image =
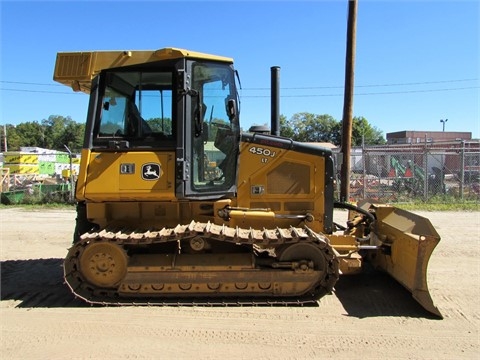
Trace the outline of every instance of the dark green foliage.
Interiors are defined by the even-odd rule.
[[[20,123],[16,126],[8,124],[6,127],[8,140],[8,151],[18,151],[20,147],[31,146],[65,151],[64,145],[68,146],[73,152],[79,152],[82,146],[85,126],[83,123],[78,123],[70,118],[52,114],[47,120]],[[294,114],[289,120],[284,115],[280,115],[280,130],[281,136],[304,142],[329,142],[339,146],[341,142],[342,122],[335,119],[331,116],[326,114],[320,115],[304,112]],[[381,131],[369,124],[365,117],[354,117],[352,129],[352,146],[361,146],[363,135],[365,145],[378,145],[387,143]],[[155,129],[162,129],[166,133],[171,133],[172,123],[171,119],[148,119],[148,124]],[[214,139],[217,128],[209,122],[209,141]],[[213,119],[212,124],[219,120]]]
[[[153,131],[160,131],[166,134],[171,134],[172,132],[172,120],[169,118],[163,118],[165,119],[157,118],[153,118],[146,120],[146,121],[150,127]]]
[[[375,127],[369,124],[366,118],[362,117],[354,117],[352,127],[352,146],[362,146],[362,137],[363,135],[365,145],[383,145],[387,143],[384,137],[382,132]]]
[[[288,121],[285,116],[280,116],[280,121],[281,135],[285,137],[291,138],[297,141],[308,142],[327,142],[332,143],[338,146],[341,144],[342,122],[335,119],[331,116],[326,114],[319,115],[303,112],[294,114]],[[354,117],[352,127],[352,146],[361,146],[363,135],[365,144],[370,145],[376,145],[385,144],[386,142],[381,131],[374,127],[372,127],[364,117]]]
[[[82,146],[85,126],[84,124],[77,123],[69,117],[65,117],[57,115],[52,115],[47,119],[45,119],[40,122],[36,121],[21,123],[15,126],[10,124],[6,125],[8,151],[19,151],[21,147],[38,147],[61,151],[65,151],[64,145],[66,145],[74,152],[79,152]]]

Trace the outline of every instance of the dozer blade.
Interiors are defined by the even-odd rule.
[[[372,234],[373,244],[379,246],[380,250],[370,257],[371,262],[388,273],[412,293],[414,299],[429,312],[443,319],[439,310],[434,304],[428,289],[427,280],[427,266],[431,255],[440,240],[440,236],[428,219],[404,210],[386,204],[373,204],[366,201],[357,205],[365,210],[374,211],[376,218],[374,229],[374,234]]]

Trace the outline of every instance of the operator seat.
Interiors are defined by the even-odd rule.
[[[146,121],[142,118],[137,106],[134,102],[130,101],[128,103],[128,135],[136,137],[141,137],[152,133],[152,130]]]

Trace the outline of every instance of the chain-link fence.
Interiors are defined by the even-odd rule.
[[[480,141],[455,141],[450,142],[379,146],[352,149],[351,158],[350,199],[355,200],[366,198],[374,199],[386,202],[409,201],[416,199],[429,200],[435,197],[445,198],[446,196],[463,200],[480,200]]]

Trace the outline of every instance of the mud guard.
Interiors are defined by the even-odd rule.
[[[428,219],[404,210],[389,205],[370,202],[366,200],[357,204],[362,209],[372,211],[375,215],[376,219],[371,236],[371,244],[381,247],[374,253],[370,254],[369,259],[373,265],[382,269],[388,273],[406,288],[417,302],[429,312],[443,319],[443,317],[438,309],[434,304],[427,286],[427,266],[431,255],[440,240],[440,236]]]

